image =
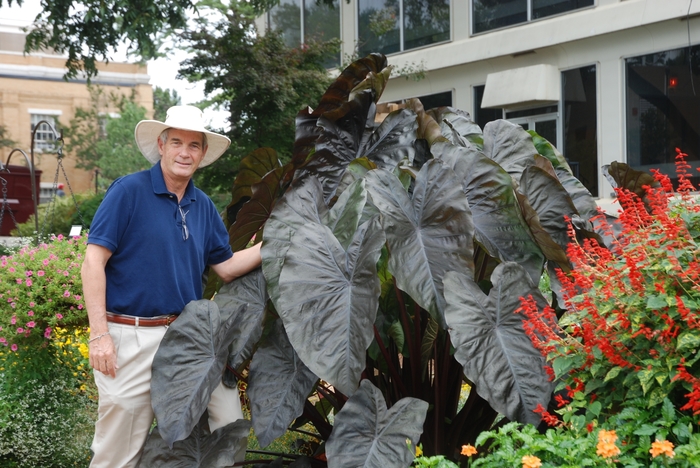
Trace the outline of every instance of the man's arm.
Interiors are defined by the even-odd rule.
[[[226,283],[246,274],[261,265],[261,253],[260,255],[261,242],[251,247],[237,252],[228,260],[218,264],[211,266],[215,273]]]
[[[83,285],[83,293],[87,309],[90,328],[89,361],[92,368],[105,374],[114,377],[118,367],[115,347],[108,330],[106,314],[106,282],[105,267],[112,253],[109,249],[95,244],[88,244],[81,270],[81,274]]]

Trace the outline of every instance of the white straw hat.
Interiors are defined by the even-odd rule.
[[[193,106],[185,105],[183,106],[175,106],[168,109],[165,122],[153,120],[144,120],[139,122],[135,129],[135,137],[137,145],[146,159],[155,165],[160,159],[157,140],[160,134],[165,130],[171,128],[206,133],[208,149],[199,167],[207,166],[217,160],[226,150],[230,144],[230,139],[222,135],[210,131],[205,128],[202,110]]]

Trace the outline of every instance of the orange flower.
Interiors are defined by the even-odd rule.
[[[467,445],[463,445],[461,451],[461,455],[467,456],[471,456],[477,454],[477,451],[475,447],[470,444],[465,444]]]
[[[596,453],[604,458],[610,458],[620,454],[621,452],[619,448],[615,443],[617,439],[616,432],[613,430],[609,431],[601,429],[598,434],[598,440],[597,449]]]
[[[522,460],[522,468],[540,468],[541,466],[541,461],[538,457],[529,455],[527,455],[522,457],[521,462]]]
[[[652,443],[652,447],[649,451],[653,458],[654,458],[662,454],[666,455],[670,458],[672,458],[676,455],[673,449],[674,446],[672,442],[665,440],[661,441],[657,440]]]

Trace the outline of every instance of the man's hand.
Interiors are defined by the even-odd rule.
[[[118,369],[116,351],[112,338],[109,334],[105,334],[89,343],[89,363],[92,368],[106,375],[108,375],[114,378],[116,375],[116,370]]]

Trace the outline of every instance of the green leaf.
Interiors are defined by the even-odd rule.
[[[677,351],[694,350],[700,348],[700,332],[696,329],[691,329],[681,332],[679,336],[678,336],[676,348]]]
[[[648,407],[650,408],[659,404],[663,402],[666,397],[668,396],[667,392],[662,389],[657,387],[650,392],[648,396]]]
[[[649,390],[654,379],[656,371],[652,369],[647,369],[636,372],[644,393],[646,394]]]
[[[602,409],[602,405],[599,401],[595,401],[589,405],[587,409],[588,412],[596,416],[597,417],[599,416]]]
[[[561,377],[565,375],[572,369],[573,365],[574,359],[568,356],[560,356],[555,358],[552,362],[552,366],[554,371],[557,378]]]
[[[646,306],[650,309],[663,309],[669,305],[668,297],[664,294],[660,294],[658,295],[651,295],[648,297]]]
[[[622,367],[618,366],[616,366],[609,370],[606,375],[604,379],[604,382],[606,382],[613,379],[617,377],[623,369]]]
[[[391,324],[388,331],[388,334],[394,342],[398,350],[403,350],[405,339],[404,331],[400,321],[396,321]]]
[[[658,427],[648,424],[642,424],[642,426],[637,429],[633,432],[636,435],[645,436],[649,436],[654,435],[658,431]]]

